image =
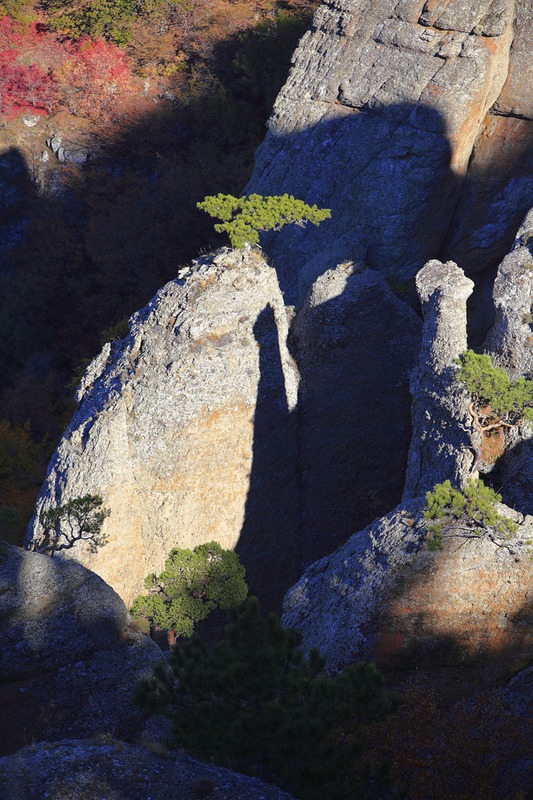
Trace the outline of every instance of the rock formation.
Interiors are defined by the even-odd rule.
[[[115,741],[109,736],[99,740],[66,740],[53,745],[48,744],[26,747],[14,755],[0,759],[0,781],[2,800],[98,800],[105,798],[112,800],[169,800],[190,800],[194,798],[215,797],[219,800],[291,800],[291,796],[280,789],[265,784],[259,780],[234,773],[229,770],[199,762],[184,754],[152,752],[148,749]]]
[[[2,731],[0,739],[0,752],[13,752],[30,741],[107,733],[118,735],[128,733],[142,724],[142,717],[131,701],[131,690],[135,681],[146,675],[161,658],[161,651],[150,639],[127,629],[128,612],[117,594],[98,577],[77,563],[26,551],[0,543],[0,703],[2,707]]]
[[[468,413],[469,394],[455,379],[458,368],[456,360],[467,348],[467,321],[466,302],[473,289],[473,282],[465,277],[463,271],[452,262],[444,264],[432,259],[417,275],[416,282],[424,316],[424,328],[418,368],[413,374],[411,382],[413,430],[406,477],[404,499],[422,496],[436,484],[449,478],[455,486],[463,485],[474,465],[474,453],[471,446],[471,420]]]
[[[533,15],[533,0],[524,0],[515,5],[514,0],[453,0],[444,4],[417,0],[345,0],[320,5],[310,30],[300,42],[287,83],[277,99],[247,192],[276,195],[284,191],[331,209],[333,217],[318,228],[282,232],[264,242],[282,277],[282,285],[289,298],[301,297],[316,276],[344,258],[359,260],[395,279],[411,278],[429,258],[446,255],[471,273],[497,264],[508,248],[517,226],[533,198],[533,142],[531,65],[527,50]],[[301,264],[298,278],[293,264]]]
[[[411,431],[410,420],[409,374],[420,347],[420,320],[410,308],[396,297],[378,272],[358,268],[349,262],[327,272],[316,281],[294,323],[294,350],[301,376],[299,399],[299,416],[302,504],[303,508],[302,545],[304,563],[310,563],[341,544],[356,529],[389,510],[401,496]]]
[[[442,550],[432,551],[426,546],[427,528],[422,516],[424,501],[420,499],[409,502],[356,534],[338,551],[312,565],[285,597],[283,624],[298,628],[303,635],[306,648],[317,646],[326,658],[330,669],[337,669],[358,660],[372,660],[387,672],[429,674],[442,691],[456,696],[510,678],[531,661],[533,608],[529,597],[533,568],[526,541],[533,536],[533,518],[507,512],[520,521],[519,532],[503,546],[490,538],[487,531],[470,537],[460,533],[446,540]]]
[[[272,604],[298,575],[295,422],[292,412],[297,398],[297,372],[286,347],[287,319],[275,273],[255,251],[228,251],[198,264],[190,276],[170,282],[130,322],[130,334],[124,341],[109,343],[88,370],[77,394],[81,405],[54,456],[36,511],[32,538],[40,540],[39,512],[88,493],[101,496],[112,514],[105,523],[109,542],[95,554],[82,545],[63,552],[98,573],[129,603],[142,589],[145,575],[161,571],[170,550],[216,540],[224,547],[237,548],[247,569],[247,579],[253,592],[266,574]]]
[[[121,343],[109,343],[90,366],[78,393],[81,405],[52,460],[33,523],[32,546],[40,546],[39,512],[89,493],[101,496],[111,514],[104,524],[107,544],[94,553],[84,544],[62,551],[97,572],[128,602],[142,590],[145,575],[160,571],[172,546],[191,547],[214,538],[225,547],[236,548],[246,568],[250,588],[268,608],[280,607],[282,596],[307,564],[333,549],[357,528],[394,506],[400,500],[410,434],[408,378],[419,347],[420,323],[416,314],[397,298],[378,273],[345,265],[321,277],[295,321],[294,353],[298,370],[287,348],[287,316],[274,270],[266,265],[258,251],[224,251],[197,264],[190,276],[166,285],[146,308],[132,317],[129,336]]]
[[[429,675],[440,690],[453,696],[498,683],[518,674],[531,663],[533,607],[529,598],[533,576],[530,544],[533,534],[533,518],[502,506],[501,512],[517,521],[519,530],[505,541],[489,529],[449,528],[442,550],[432,551],[426,545],[428,526],[423,517],[424,493],[447,478],[460,487],[474,470],[472,423],[468,414],[468,395],[457,383],[455,357],[466,349],[466,301],[473,284],[455,264],[430,261],[417,275],[417,285],[424,314],[420,365],[412,377],[413,407],[413,440],[410,451],[403,505],[350,538],[337,552],[313,564],[285,597],[283,623],[301,630],[306,647],[319,646],[332,670],[358,660],[375,660],[383,669],[405,675],[416,667],[418,675]],[[499,314],[491,340],[509,343],[500,357],[521,372],[530,357],[524,353],[524,321],[505,321],[509,309],[521,306],[524,290],[528,304],[532,280],[519,247],[517,257],[504,260],[494,292]],[[522,460],[523,494],[531,490],[531,458],[525,466]],[[516,453],[511,451],[506,458],[516,471]]]

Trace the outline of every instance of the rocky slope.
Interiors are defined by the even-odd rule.
[[[282,287],[290,298],[302,297],[316,276],[342,259],[355,259],[391,277],[409,279],[432,257],[454,258],[469,274],[496,265],[508,248],[517,227],[533,198],[533,97],[528,39],[533,22],[533,0],[470,0],[452,0],[442,3],[411,0],[345,0],[322,4],[294,56],[294,66],[276,102],[247,192],[276,195],[285,191],[332,210],[331,220],[316,228],[283,232],[265,242],[282,278]],[[293,269],[296,259],[301,266],[297,275]]]

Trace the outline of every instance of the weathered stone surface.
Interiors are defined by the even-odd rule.
[[[359,269],[349,262],[318,277],[293,326],[296,356],[301,375],[299,402],[304,529],[303,561],[310,563],[346,540],[350,534],[396,505],[402,493],[406,459],[411,434],[410,423],[409,374],[417,356],[420,343],[420,320],[414,312],[394,295],[380,274],[369,269]]]
[[[504,543],[493,540],[486,530],[478,536],[467,536],[460,528],[447,538],[441,551],[431,551],[425,544],[426,532],[422,515],[423,501],[418,500],[398,509],[355,535],[335,553],[312,565],[285,597],[283,623],[300,629],[306,649],[316,645],[326,657],[330,669],[336,669],[358,660],[374,660],[384,671],[407,672],[413,669],[438,676],[438,685],[447,692],[460,693],[510,677],[530,662],[533,644],[533,609],[530,597],[533,566],[525,541],[533,534],[533,519],[502,509],[521,522],[518,533]]]
[[[3,545],[0,560],[0,658],[0,679],[7,680],[40,673],[52,667],[60,666],[93,651],[114,645],[127,624],[127,612],[118,595],[97,576],[75,562],[66,562],[40,554],[27,552],[19,548]]]
[[[254,778],[250,778],[225,769],[197,761],[184,754],[160,755],[138,746],[134,746],[118,741],[98,741],[69,739],[53,745],[46,744],[27,747],[12,756],[0,758],[0,789],[2,800],[108,800],[184,800],[212,796],[220,800],[291,800],[291,796],[276,787],[269,786]]]
[[[357,259],[388,275],[409,279],[429,258],[437,256],[450,237],[450,223],[475,143],[489,109],[498,98],[508,75],[510,48],[515,34],[513,1],[470,0],[443,4],[426,3],[422,0],[343,0],[320,5],[310,31],[303,37],[294,57],[294,66],[276,102],[265,141],[258,150],[256,168],[246,191],[277,195],[283,191],[332,209],[332,218],[317,228],[280,232],[268,245],[289,296],[301,296],[316,276],[344,258]],[[301,263],[298,288],[294,274],[294,263]],[[497,152],[498,141],[492,141],[493,152]]]
[[[533,377],[533,208],[526,216],[519,229],[511,252],[507,255],[498,269],[493,291],[493,298],[496,316],[494,324],[482,348],[491,354],[495,362],[506,370],[513,379],[522,376]]]
[[[455,263],[449,262],[445,264],[432,259],[417,275],[416,282],[424,317],[422,343],[418,369],[414,371],[411,381],[413,432],[409,453],[404,496],[405,500],[423,495],[436,484],[448,479],[456,486],[462,486],[473,469],[475,458],[471,445],[471,419],[468,412],[469,394],[456,380],[457,357],[467,349],[467,321],[466,302],[473,289],[473,283]]]
[[[97,576],[75,562],[50,557],[2,544],[0,554],[0,702],[2,709],[0,752],[12,752],[30,741],[62,738],[69,735],[87,735],[106,732],[118,735],[126,733],[142,724],[142,717],[131,701],[132,686],[161,659],[161,652],[150,639],[127,629],[127,610],[117,594]]]
[[[95,555],[80,546],[63,552],[98,573],[129,603],[142,589],[145,575],[161,570],[172,546],[189,547],[215,539],[224,547],[237,548],[244,561],[251,590],[273,605],[298,574],[294,532],[297,528],[295,419],[292,413],[297,397],[297,373],[286,347],[287,318],[274,270],[266,265],[257,251],[221,251],[214,257],[198,262],[191,275],[168,283],[145,308],[131,318],[128,338],[108,344],[90,367],[78,393],[80,407],[54,455],[38,504],[29,538],[40,540],[39,511],[89,493],[100,495],[111,514],[103,527],[110,540]]]

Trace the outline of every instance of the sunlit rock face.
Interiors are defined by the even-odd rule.
[[[245,565],[251,590],[273,605],[299,573],[295,419],[293,412],[297,398],[297,371],[286,347],[287,317],[275,273],[255,250],[222,251],[212,258],[197,263],[189,276],[170,282],[130,322],[130,334],[123,341],[109,343],[89,368],[78,393],[80,407],[55,453],[38,504],[31,536],[37,543],[41,534],[38,512],[89,493],[99,495],[111,513],[104,526],[109,542],[93,554],[85,544],[63,552],[64,557],[77,559],[107,581],[128,604],[141,590],[147,573],[160,572],[172,547],[190,547],[216,539],[223,547],[237,549]]]
[[[125,734],[141,724],[141,716],[131,700],[131,689],[134,682],[151,671],[152,666],[161,659],[161,652],[150,639],[127,629],[127,610],[117,594],[102,579],[79,564],[0,544],[0,702],[2,709],[0,752],[13,752],[30,741],[62,738],[68,735],[91,735],[99,733]]]
[[[283,232],[265,241],[289,298],[302,297],[315,276],[344,258],[357,259],[387,275],[409,279],[430,259],[444,255],[471,272],[499,263],[532,197],[533,177],[531,119],[532,82],[520,77],[532,69],[525,53],[533,15],[532,0],[514,4],[513,0],[455,0],[445,3],[405,0],[343,0],[321,5],[294,56],[294,66],[276,102],[247,192],[278,194],[285,191],[332,210],[331,219],[316,228]]]

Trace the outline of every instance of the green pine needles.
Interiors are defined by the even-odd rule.
[[[150,573],[144,583],[149,592],[147,596],[139,596],[134,600],[131,611],[134,616],[146,619],[152,624],[162,629],[174,629],[177,636],[190,637],[197,622],[206,618],[214,608],[228,609],[243,602],[248,592],[245,576],[245,570],[235,552],[223,549],[218,542],[214,541],[196,546],[193,550],[175,548],[170,553],[162,573],[158,576]]]
[[[517,531],[517,524],[499,513],[494,505],[501,502],[502,497],[489,487],[485,486],[480,479],[471,479],[461,491],[453,487],[449,480],[436,485],[432,491],[426,493],[427,508],[424,513],[425,520],[435,520],[428,526],[431,536],[428,540],[429,549],[440,549],[443,543],[444,529],[449,529],[451,533],[460,530],[467,534],[480,535],[483,529],[488,529],[506,538]]]
[[[504,369],[493,366],[489,355],[478,355],[473,350],[468,350],[459,357],[460,368],[457,376],[466,386],[478,407],[486,406],[499,421],[499,423],[508,426],[519,424],[523,421],[533,421],[533,381],[521,377],[512,382]],[[481,428],[487,427],[481,423]],[[487,424],[491,423],[487,418]]]
[[[138,704],[153,711],[166,713],[174,723],[175,744],[200,759],[255,776],[284,788],[302,800],[362,800],[379,796],[384,784],[376,774],[369,775],[362,758],[361,726],[383,716],[391,707],[383,689],[381,676],[372,664],[356,664],[329,678],[324,670],[324,661],[315,649],[305,656],[301,648],[301,635],[295,630],[283,628],[277,615],[262,616],[257,598],[248,598],[244,604],[231,611],[224,638],[208,647],[196,636],[174,646],[169,662],[173,676],[163,669],[156,669],[153,677],[137,685],[134,698]],[[375,791],[367,793],[368,783]]]
[[[332,215],[330,209],[320,209],[315,205],[310,205],[287,194],[280,196],[261,196],[257,194],[239,198],[229,195],[219,194],[215,196],[208,196],[201,202],[197,203],[197,207],[215,218],[223,221],[214,225],[216,232],[227,232],[232,247],[241,248],[247,245],[256,245],[259,241],[259,231],[278,230],[288,224],[295,224],[303,226],[308,222],[317,225]]]

